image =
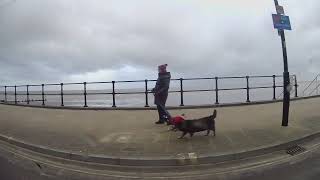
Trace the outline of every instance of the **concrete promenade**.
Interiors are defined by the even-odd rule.
[[[248,152],[278,145],[306,137],[313,134],[320,133],[320,98],[296,100],[291,103],[289,127],[281,127],[282,109],[282,103],[276,103],[246,106],[224,107],[217,108],[218,114],[216,121],[217,136],[204,136],[205,132],[196,134],[191,139],[188,135],[183,139],[177,139],[181,132],[168,131],[168,126],[153,124],[157,119],[157,112],[153,110],[119,110],[115,111],[109,110],[102,111],[88,110],[68,110],[24,107],[0,105],[0,135],[42,147],[55,149],[86,156],[95,155],[101,157],[110,157],[122,159],[182,159],[186,158],[195,159],[202,157],[216,157],[238,153]],[[212,114],[213,108],[193,109],[169,110],[174,115],[185,113],[188,118],[196,118]]]

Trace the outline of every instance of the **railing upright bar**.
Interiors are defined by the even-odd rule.
[[[84,107],[88,107],[87,102],[87,82],[85,82],[83,83],[84,87]]]
[[[318,76],[316,80],[317,88],[317,96],[319,93],[319,85]]]
[[[64,84],[62,83],[60,83],[60,90],[61,102],[61,106],[64,106],[64,93],[63,88]]]
[[[16,90],[17,86],[15,84],[14,88],[15,94],[14,93],[15,99],[15,104],[17,104],[17,94]]]
[[[246,87],[247,94],[247,98],[246,102],[249,103],[250,101],[250,94],[249,89],[250,91],[249,84],[249,76],[246,76],[246,80],[247,88]]]
[[[44,88],[44,84],[40,85],[42,86],[42,106],[46,105],[45,104],[45,97]]]
[[[308,96],[312,96],[313,93],[317,91],[320,85],[320,84],[317,85],[316,83],[316,87],[310,92]]]
[[[218,77],[215,77],[215,88],[216,100],[215,104],[219,104],[219,100],[218,93],[219,90],[218,85]]]
[[[183,91],[184,93],[183,88],[183,78],[180,78],[180,95],[181,99],[180,106],[184,106],[184,99],[183,94],[184,96]]]
[[[298,97],[298,86],[297,79],[296,75],[294,75],[295,81],[295,86],[294,84],[295,88],[295,97]]]
[[[5,103],[7,103],[7,86],[5,86]]]
[[[275,77],[277,76],[273,75],[272,78],[273,76],[273,100],[276,100],[276,82]]]
[[[29,105],[30,104],[29,93],[29,85],[25,86],[27,87],[27,104]]]
[[[145,102],[146,100],[145,104],[146,102],[145,107],[149,107],[148,100],[148,81],[146,78],[145,83]]]
[[[112,107],[116,107],[115,96],[115,81],[112,81],[112,93],[113,99],[113,103]]]
[[[308,88],[309,89],[310,86],[317,80],[320,75],[319,73],[309,84],[302,92],[302,96],[306,95],[305,94],[305,92]]]

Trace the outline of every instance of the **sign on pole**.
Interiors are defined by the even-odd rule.
[[[278,14],[272,14],[273,21],[274,27],[275,29],[282,30],[292,30],[290,22],[289,16],[282,15]]]

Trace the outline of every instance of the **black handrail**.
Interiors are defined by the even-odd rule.
[[[19,102],[27,102],[28,105],[29,102],[38,101],[42,102],[42,105],[45,106],[45,101],[47,101],[44,96],[60,96],[61,106],[65,106],[64,96],[83,96],[84,103],[83,106],[88,108],[88,96],[93,95],[108,95],[112,96],[112,107],[116,107],[116,95],[145,94],[145,107],[149,107],[149,93],[152,93],[148,86],[149,86],[149,82],[154,82],[157,80],[150,80],[146,79],[144,80],[117,81],[86,82],[76,83],[54,83],[25,85],[5,86],[0,86],[0,87],[4,87],[4,92],[5,98],[3,102],[8,102],[8,95],[14,95],[15,98],[14,103],[16,104]],[[250,104],[250,90],[257,89],[273,89],[273,100],[276,100],[276,88],[283,87],[276,84],[276,77],[283,77],[280,75],[272,75],[270,76],[240,76],[218,77],[191,78],[174,78],[170,81],[179,81],[179,88],[175,90],[170,90],[169,93],[180,93],[180,106],[185,106],[184,101],[185,93],[198,92],[215,92],[215,104],[219,104],[219,91],[225,91],[246,90],[246,102]],[[197,81],[199,80],[212,80],[213,88],[205,89],[184,89],[184,81]],[[144,83],[144,90],[138,91],[121,92],[121,90],[116,90],[116,84],[120,83]],[[229,88],[223,87],[219,87],[219,82],[226,79],[242,79],[246,80],[246,85],[243,87],[235,87]],[[91,92],[86,89],[89,84],[112,84],[112,89],[109,91]],[[253,86],[250,80],[255,78],[268,78],[272,79],[270,86],[265,84],[258,86]],[[74,92],[68,92],[64,90],[64,87],[69,85],[82,85],[83,87],[82,91]],[[17,98],[18,95],[27,95],[27,99],[24,101],[18,101]],[[49,88],[44,88],[52,86],[57,87],[61,90],[57,92],[49,91]],[[36,100],[30,100],[30,96],[38,95],[43,98]],[[41,87],[41,91],[30,91],[30,87]],[[17,92],[17,87],[26,87],[26,91],[21,91]],[[297,89],[298,85],[295,79],[296,96],[297,98]],[[14,88],[14,94],[10,93],[9,88]]]
[[[18,87],[14,86],[14,91],[15,95],[14,93],[15,99],[15,104],[17,104],[17,88]]]
[[[218,86],[218,77],[215,77],[215,84],[216,90],[215,88],[216,96],[216,100],[215,104],[219,104],[218,91],[219,91]]]
[[[61,102],[61,106],[64,106],[64,90],[63,89],[64,83],[60,83],[60,90]]]
[[[275,77],[277,76],[273,75],[273,100],[276,100],[276,82]]]
[[[180,97],[181,101],[180,102],[180,106],[184,106],[184,102],[183,93],[184,93],[183,88],[183,78],[178,79],[180,80]]]
[[[116,93],[115,90],[115,81],[112,81],[112,95],[113,103],[112,107],[116,107],[115,98]]]
[[[250,102],[250,96],[249,89],[250,91],[249,82],[249,76],[246,76],[246,81],[247,85],[246,89],[247,93],[247,100],[246,101],[247,103]]]
[[[148,81],[146,78],[145,83],[145,107],[149,107],[148,98],[148,92],[149,94],[148,89]]]
[[[42,104],[44,107],[45,103],[45,97],[44,84],[40,85],[42,86]]]
[[[87,102],[87,82],[85,82],[83,83],[84,87],[84,107],[88,107]]]
[[[29,85],[27,85],[27,104],[29,104]]]
[[[7,103],[7,86],[5,86],[5,103]]]

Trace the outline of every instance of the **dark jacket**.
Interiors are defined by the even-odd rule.
[[[156,84],[154,89],[153,87],[153,92],[155,96],[155,101],[154,103],[158,105],[159,104],[160,104],[164,105],[167,99],[171,76],[170,72],[165,72],[167,73],[160,73],[158,74],[158,78]]]

